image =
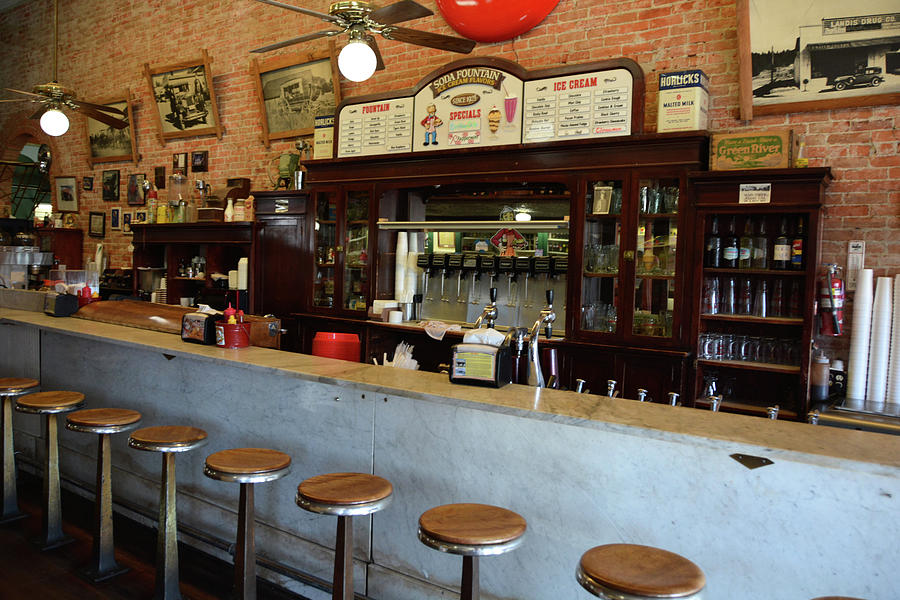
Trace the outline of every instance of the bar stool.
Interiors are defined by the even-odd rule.
[[[354,596],[353,588],[352,541],[352,517],[371,514],[384,508],[389,504],[393,490],[391,483],[385,479],[374,475],[359,473],[332,473],[312,477],[299,484],[296,499],[297,504],[303,509],[320,514],[336,515],[338,517],[336,538],[335,563],[333,578],[333,600],[352,600]]]
[[[583,554],[576,572],[576,578],[581,585],[595,596],[609,600],[644,600],[662,598],[676,598],[684,600],[699,600],[706,582],[704,572],[691,561],[675,553],[648,546],[629,544],[611,544],[594,547]]]
[[[96,583],[126,572],[128,568],[121,567],[115,562],[113,527],[111,480],[111,452],[110,435],[133,430],[138,426],[142,415],[135,410],[116,408],[96,408],[81,410],[70,414],[67,418],[66,428],[72,431],[99,434],[98,442],[95,505],[92,556],[89,566],[83,570],[82,575]]]
[[[17,397],[16,410],[24,413],[44,415],[44,427],[46,460],[43,481],[43,489],[44,511],[42,521],[42,533],[38,543],[41,550],[50,550],[74,541],[63,533],[60,503],[60,479],[58,455],[58,430],[57,415],[75,410],[82,407],[84,402],[84,395],[78,392],[68,391],[43,391]]]
[[[525,519],[518,514],[507,509],[490,505],[462,503],[444,505],[429,509],[419,517],[418,537],[425,545],[443,552],[462,555],[463,559],[460,600],[477,600],[480,595],[478,556],[499,555],[512,550],[520,545],[527,526]]]
[[[139,429],[131,433],[128,443],[130,447],[140,450],[163,453],[157,545],[157,562],[155,590],[155,599],[164,600],[181,600],[179,584],[176,507],[175,453],[186,452],[202,446],[207,443],[207,434],[204,430],[190,426],[156,426]]]
[[[39,381],[27,378],[8,378],[0,378],[0,400],[2,400],[2,433],[3,489],[3,501],[2,514],[0,514],[0,524],[11,522],[25,518],[27,515],[18,509],[12,421],[12,407],[16,397],[26,393],[39,385]]]
[[[276,480],[290,472],[291,456],[275,450],[256,448],[240,448],[220,451],[207,457],[203,473],[214,480],[240,483],[240,494],[237,537],[235,553],[234,596],[244,600],[256,600],[256,564],[254,534],[254,484]]]

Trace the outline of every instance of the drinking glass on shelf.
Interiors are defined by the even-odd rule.
[[[751,360],[751,345],[749,337],[746,335],[735,335],[734,350],[733,360],[746,361]]]
[[[732,334],[724,334],[721,336],[722,342],[722,360],[734,360],[735,356],[735,336]]]
[[[640,212],[645,214],[649,212],[649,186],[641,186],[639,190],[639,200]]]
[[[715,333],[710,335],[709,344],[709,352],[711,360],[722,360],[723,353],[722,352],[723,343],[722,334]]]
[[[747,354],[748,358],[747,360],[753,362],[762,362],[760,359],[760,338],[755,336],[749,336],[748,339],[748,350]]]
[[[756,295],[753,306],[753,314],[754,316],[766,318],[768,315],[767,281],[762,280],[757,283]]]
[[[595,327],[595,313],[593,303],[582,307],[582,326],[587,330],[593,330]]]
[[[774,283],[769,312],[770,316],[777,317],[784,316],[784,279],[776,279]]]
[[[603,262],[605,266],[605,271],[609,273],[618,273],[618,258],[619,250],[618,245],[607,245],[602,248]]]
[[[606,332],[615,332],[617,325],[617,311],[615,305],[609,304],[607,308],[607,313]]]
[[[664,189],[664,197],[665,213],[678,213],[679,188],[676,186],[669,186]]]
[[[702,312],[706,314],[718,314],[720,306],[719,297],[719,279],[714,277],[712,278],[706,278],[704,282],[704,290]]]
[[[698,336],[698,351],[697,349],[698,358],[703,359],[710,359],[712,355],[710,351],[710,339],[712,334],[708,333],[703,333]]]
[[[748,315],[752,314],[752,289],[751,280],[749,277],[741,278],[740,285],[740,290],[738,303],[737,314]]]
[[[774,362],[774,353],[776,345],[776,341],[775,338],[769,337],[764,337],[760,339],[759,362],[768,363]]]
[[[724,277],[723,280],[722,290],[719,307],[719,312],[723,314],[734,314],[736,310],[736,305],[737,287],[735,277]]]

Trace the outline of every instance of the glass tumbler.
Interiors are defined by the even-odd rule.
[[[703,312],[707,314],[718,314],[720,306],[719,285],[719,278],[706,278],[704,283]]]
[[[759,317],[768,317],[768,307],[767,284],[766,280],[762,280],[757,283],[757,288],[753,306],[753,315]]]
[[[741,278],[737,314],[750,315],[752,312],[752,286],[750,277]]]
[[[735,277],[723,277],[723,282],[719,312],[723,314],[734,314],[736,310],[736,303],[737,289]]]

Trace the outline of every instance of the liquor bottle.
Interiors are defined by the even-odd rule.
[[[791,256],[791,242],[788,237],[787,218],[783,217],[780,224],[779,233],[775,240],[773,250],[773,269],[784,270],[789,268]]]
[[[739,258],[739,268],[748,269],[752,267],[752,257],[754,244],[752,220],[748,217],[746,220],[743,234],[740,239]]]
[[[804,266],[804,256],[805,236],[804,231],[803,218],[799,216],[798,221],[796,234],[793,238],[791,246],[791,259],[790,268],[793,270],[802,270]]]
[[[735,223],[735,217],[732,216],[729,222],[727,233],[723,241],[722,254],[722,267],[729,268],[737,268],[739,256],[738,238],[736,234]]]
[[[719,236],[718,223],[718,217],[713,215],[711,225],[711,234],[707,240],[706,249],[706,258],[705,262],[707,267],[714,268],[719,268],[721,265],[722,251],[722,241]]]
[[[756,269],[766,269],[768,264],[768,245],[769,243],[766,230],[766,219],[764,216],[760,221],[756,237],[753,246],[753,252],[752,267]]]

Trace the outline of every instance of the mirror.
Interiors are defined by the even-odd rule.
[[[51,162],[50,146],[29,142],[23,146],[13,170],[12,183],[10,195],[10,214],[11,218],[31,220],[33,216],[49,215],[52,211],[52,200],[49,173]],[[36,215],[39,210],[40,214]]]

